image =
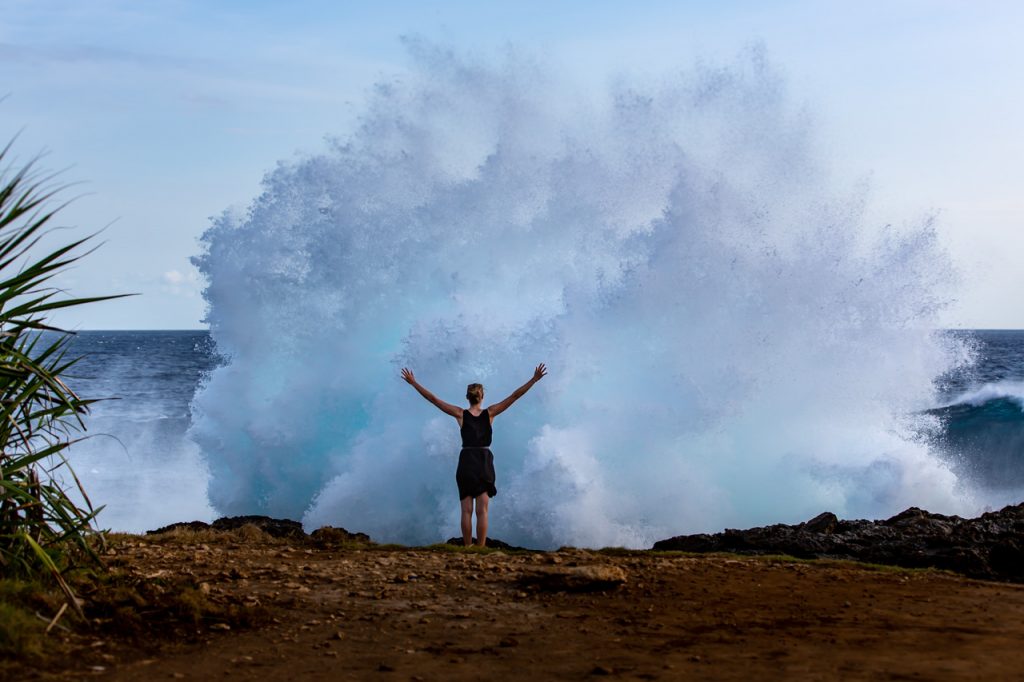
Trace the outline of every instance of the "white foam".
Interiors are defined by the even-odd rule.
[[[1000,399],[1008,399],[1018,404],[1024,411],[1024,381],[1002,380],[1004,381],[991,382],[968,390],[942,405],[942,407],[948,407],[963,404],[975,406],[980,406],[990,401]]]

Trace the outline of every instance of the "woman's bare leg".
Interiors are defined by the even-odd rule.
[[[477,535],[477,544],[482,547],[486,545],[486,540],[488,528],[488,516],[489,496],[486,492],[476,497]]]
[[[473,497],[465,497],[460,500],[461,508],[461,528],[463,537],[464,545],[469,547],[472,543],[472,527]]]

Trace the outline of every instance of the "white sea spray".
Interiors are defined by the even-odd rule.
[[[783,81],[756,49],[726,67],[703,66],[645,83],[622,80],[597,97],[540,62],[515,56],[483,66],[429,45],[412,43],[413,72],[374,89],[357,129],[333,141],[325,152],[276,166],[247,213],[227,212],[212,222],[195,263],[207,279],[208,321],[219,351],[230,358],[195,395],[191,434],[211,468],[210,501],[220,512],[302,517],[307,526],[341,525],[386,541],[429,543],[457,534],[457,427],[398,379],[403,365],[445,400],[460,403],[466,383],[482,382],[492,403],[513,390],[544,360],[552,373],[494,424],[499,495],[492,504],[491,535],[522,545],[643,546],[668,535],[807,518],[826,509],[846,517],[878,517],[915,505],[942,512],[970,512],[975,505],[943,460],[933,455],[906,416],[932,399],[932,380],[964,357],[955,340],[929,332],[952,293],[953,271],[929,220],[892,229],[864,224],[865,188],[837,191],[808,114],[791,102]]]

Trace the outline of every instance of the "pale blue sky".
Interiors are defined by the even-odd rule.
[[[698,60],[729,61],[750,42],[761,41],[796,99],[810,107],[836,167],[849,181],[870,177],[873,218],[899,223],[937,210],[940,232],[964,275],[959,300],[942,321],[948,326],[1024,328],[1024,266],[1024,131],[1024,47],[1024,3],[893,0],[882,2],[446,2],[269,2],[0,0],[0,92],[9,95],[0,106],[0,137],[24,128],[17,149],[25,158],[45,147],[48,168],[69,168],[64,178],[86,181],[73,191],[88,193],[63,212],[61,222],[89,230],[107,225],[105,244],[63,282],[76,294],[134,291],[143,296],[94,306],[59,321],[80,328],[197,328],[202,314],[201,283],[189,263],[209,217],[231,205],[244,205],[259,192],[259,179],[279,160],[319,150],[324,134],[343,135],[351,126],[367,88],[408,68],[400,37],[415,34],[487,60],[509,46],[553,63],[579,81],[597,85],[624,74],[648,77],[690,67]]]

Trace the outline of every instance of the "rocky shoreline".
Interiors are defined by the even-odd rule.
[[[932,513],[913,507],[885,520],[841,520],[830,512],[825,512],[808,521],[794,525],[778,524],[742,530],[730,529],[714,534],[681,535],[653,543],[652,551],[719,552],[750,555],[783,554],[801,558],[844,559],[909,568],[938,568],[952,571],[974,578],[1024,583],[1024,504],[1017,504],[970,519]],[[368,535],[331,527],[320,528],[307,535],[298,521],[261,516],[222,517],[209,524],[197,521],[173,524],[146,533],[156,535],[179,530],[200,530],[231,531],[251,526],[275,538],[310,541],[319,545],[372,542]],[[510,545],[498,539],[488,539],[488,547],[505,550],[536,551]],[[449,538],[446,544],[461,545],[461,538]]]
[[[802,558],[846,559],[911,568],[937,568],[953,571],[974,578],[1024,583],[1024,504],[1017,504],[970,519],[932,513],[913,507],[885,520],[841,520],[828,511],[806,522],[794,525],[779,524],[743,530],[728,529],[721,533],[685,535],[655,542],[653,549],[660,551],[681,551],[697,553],[722,552],[741,554],[784,554]]]

